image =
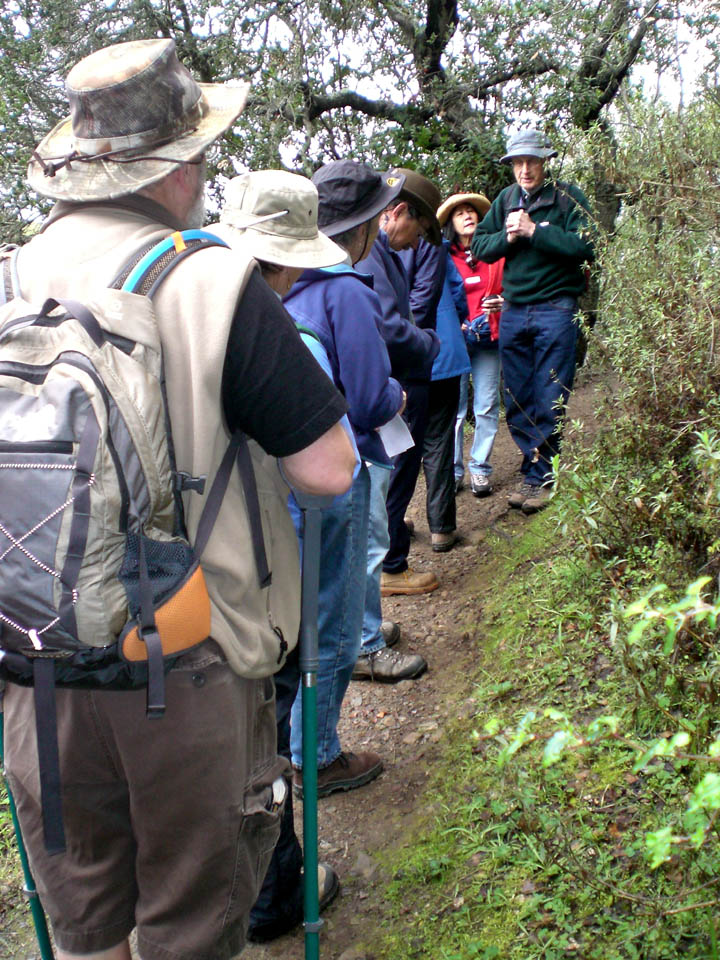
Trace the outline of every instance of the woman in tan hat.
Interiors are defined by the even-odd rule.
[[[499,381],[500,367],[498,347],[499,313],[502,303],[501,297],[503,260],[488,264],[475,260],[469,246],[478,223],[490,208],[490,201],[481,193],[461,193],[450,196],[438,209],[437,218],[450,245],[449,256],[463,279],[468,305],[467,321],[463,325],[471,366],[475,428],[469,463],[471,492],[480,498],[492,494],[490,458],[499,421]],[[464,473],[463,456],[463,429],[468,403],[468,376],[464,375],[461,381],[460,401],[456,425],[455,462],[456,491],[462,490]]]

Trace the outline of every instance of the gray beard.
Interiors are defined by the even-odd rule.
[[[187,216],[187,224],[189,228],[198,229],[203,226],[205,219],[205,200],[204,181],[200,181],[197,195]]]

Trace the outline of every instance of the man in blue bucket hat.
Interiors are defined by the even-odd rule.
[[[515,184],[502,190],[477,228],[471,246],[475,258],[491,263],[505,257],[503,292],[505,300],[500,322],[499,344],[503,374],[508,427],[523,456],[521,484],[508,497],[509,506],[531,514],[545,507],[552,491],[551,461],[560,450],[562,418],[574,380],[577,333],[577,299],[586,287],[585,265],[593,259],[592,230],[588,200],[576,185],[549,178],[546,163],[558,153],[540,130],[529,129],[514,133],[500,162],[512,166]]]

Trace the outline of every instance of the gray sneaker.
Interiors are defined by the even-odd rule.
[[[361,655],[357,660],[351,676],[351,680],[367,680],[384,683],[394,683],[409,679],[415,679],[425,672],[427,668],[427,663],[423,657],[418,654],[403,654],[386,647],[368,655]]]
[[[477,497],[485,497],[491,495],[493,492],[493,487],[488,475],[482,474],[474,474],[470,473],[470,486],[472,494]]]

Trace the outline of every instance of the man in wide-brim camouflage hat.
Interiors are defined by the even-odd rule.
[[[272,674],[298,635],[300,589],[296,538],[286,507],[288,489],[275,458],[292,484],[315,493],[344,493],[352,479],[355,455],[339,422],[346,403],[302,343],[293,324],[249,257],[212,245],[183,259],[161,284],[152,301],[161,343],[178,478],[214,477],[232,431],[248,434],[263,523],[269,523],[266,545],[273,589],[260,583],[241,480],[234,470],[202,559],[211,605],[211,637],[179,656],[165,678],[166,713],[161,719],[145,719],[147,690],[65,689],[55,691],[66,851],[50,857],[43,843],[32,691],[9,682],[5,694],[6,767],[43,904],[50,917],[60,960],[91,955],[99,960],[130,960],[129,935],[136,926],[138,951],[143,960],[197,960],[198,956],[228,960],[243,948],[248,915],[272,851],[286,788],[287,762],[276,756]],[[42,141],[29,163],[29,181],[37,191],[58,201],[38,236],[20,250],[15,262],[16,293],[37,304],[51,296],[93,301],[144,250],[177,231],[203,222],[204,150],[233,123],[246,102],[247,85],[198,84],[178,60],[172,40],[148,40],[116,45],[87,57],[69,73],[67,88],[72,113]],[[192,543],[205,499],[194,486],[183,495],[186,525]]]

